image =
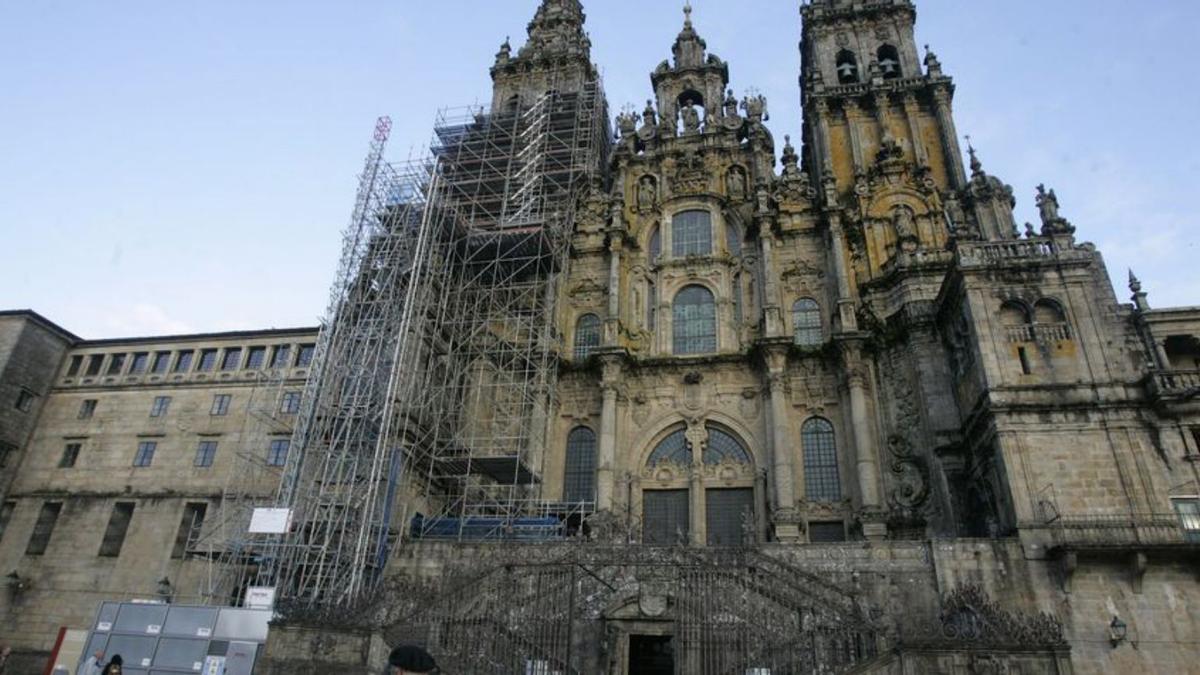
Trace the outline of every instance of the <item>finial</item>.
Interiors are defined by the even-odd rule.
[[[1129,287],[1132,292],[1137,293],[1142,290],[1142,285],[1140,281],[1136,276],[1132,269],[1130,267],[1129,272]]]
[[[971,136],[966,134],[965,138],[968,144],[968,151],[970,159],[970,167],[972,170],[973,174],[978,174],[982,173],[982,162],[978,159],[976,151],[972,144]]]
[[[1148,302],[1148,294],[1144,292],[1142,284],[1131,269],[1129,271],[1129,288],[1133,294],[1132,299],[1137,310],[1142,312],[1150,310],[1151,308]]]
[[[690,0],[686,0],[683,10],[685,15],[685,27],[692,27],[691,16],[693,9],[691,5]]]

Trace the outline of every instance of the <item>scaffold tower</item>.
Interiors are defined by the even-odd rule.
[[[390,557],[408,535],[457,536],[467,527],[505,529],[562,518],[562,506],[541,499],[539,468],[562,345],[555,323],[556,303],[567,265],[576,203],[602,171],[610,143],[606,103],[598,77],[574,84],[549,82],[542,92],[496,111],[477,107],[440,112],[430,153],[422,159],[394,165],[382,159],[389,125],[381,119],[371,146],[305,393],[277,502],[293,512],[289,532],[264,544],[261,582],[275,587],[279,601],[296,605],[349,606],[378,583]]]

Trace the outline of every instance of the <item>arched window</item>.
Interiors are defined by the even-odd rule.
[[[586,427],[577,427],[568,435],[565,462],[563,500],[568,503],[591,502],[595,500],[596,437],[594,432]]]
[[[794,343],[799,346],[807,347],[820,346],[824,341],[820,306],[816,301],[810,298],[801,298],[794,303],[792,313],[794,336]]]
[[[736,463],[751,464],[748,454],[741,444],[730,434],[716,427],[708,426],[707,429],[709,434],[708,441],[703,454],[703,462],[707,465],[716,465],[728,460]]]
[[[684,429],[680,429],[665,437],[653,450],[647,462],[651,467],[664,463],[674,463],[682,465],[692,465],[692,456],[686,440]]]
[[[902,70],[898,51],[895,46],[888,44],[884,44],[879,48],[877,53],[880,69],[885,79],[896,79],[902,77]]]
[[[649,259],[651,263],[657,262],[661,256],[661,234],[659,226],[655,226],[652,230],[648,242]]]
[[[694,285],[683,288],[676,296],[673,305],[673,345],[675,354],[680,355],[714,353],[717,349],[717,330],[715,300],[712,292],[703,286]]]
[[[836,57],[836,67],[838,82],[842,84],[851,84],[859,82],[859,70],[856,56],[850,50],[841,50]]]
[[[576,325],[574,345],[574,358],[579,361],[586,360],[595,349],[601,345],[601,320],[594,314],[585,314],[579,318]]]
[[[804,456],[806,499],[816,502],[833,502],[840,501],[842,497],[834,430],[831,423],[822,418],[812,418],[802,426],[802,441]]]
[[[693,210],[678,213],[674,216],[672,224],[672,256],[677,257],[685,257],[691,255],[712,255],[712,233],[711,214],[707,211]]]
[[[1034,322],[1038,324],[1048,325],[1055,324],[1066,324],[1065,314],[1057,302],[1044,298],[1037,301],[1034,307]]]
[[[733,256],[740,256],[742,252],[742,236],[740,228],[734,223],[727,221],[725,229],[727,252]]]

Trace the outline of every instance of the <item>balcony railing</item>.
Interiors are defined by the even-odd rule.
[[[959,255],[965,261],[980,263],[1033,258],[1054,258],[1059,252],[1058,247],[1051,239],[1016,239],[992,242],[959,242],[958,247]]]
[[[1186,527],[1182,516],[1174,513],[1154,514],[1063,516],[1048,524],[1055,546],[1066,548],[1121,548],[1151,546],[1179,546],[1189,544],[1200,545],[1200,529]]]
[[[1190,370],[1156,370],[1148,376],[1146,384],[1151,397],[1158,399],[1165,398],[1186,399],[1200,396],[1200,370],[1194,369]]]
[[[1052,324],[1030,324],[1011,326],[1007,327],[1007,336],[1009,341],[1014,343],[1033,342],[1048,344],[1072,339],[1070,325],[1065,323],[1056,323]]]

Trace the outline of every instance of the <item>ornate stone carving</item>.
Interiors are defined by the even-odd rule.
[[[683,134],[690,135],[699,133],[701,124],[700,116],[693,101],[689,100],[681,107],[680,113],[683,125]]]
[[[709,184],[709,175],[703,158],[698,152],[692,151],[685,154],[677,160],[672,185],[674,192],[681,195],[697,194],[706,191]]]
[[[893,507],[899,509],[909,515],[914,515],[916,511],[925,505],[929,495],[928,466],[925,458],[915,455],[911,443],[903,436],[894,433],[889,440],[888,446],[892,457],[891,470],[894,475],[894,487],[890,497]]]
[[[741,202],[746,200],[747,196],[746,172],[741,166],[733,166],[728,171],[726,177],[726,189],[729,199],[734,202]]]
[[[647,174],[638,179],[637,204],[638,213],[646,213],[654,211],[658,205],[658,191],[657,180],[654,176]]]

